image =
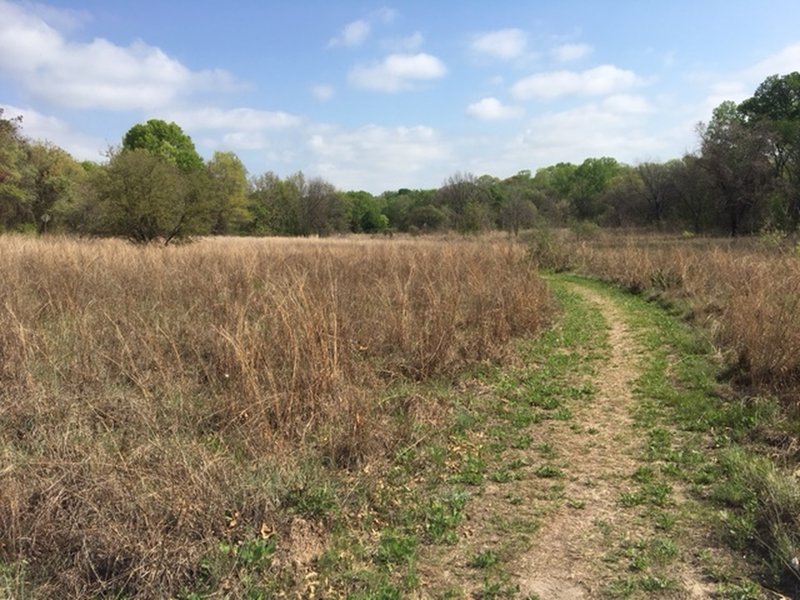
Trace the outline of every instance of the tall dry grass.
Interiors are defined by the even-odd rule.
[[[404,439],[424,410],[403,399],[387,400],[386,388],[399,381],[453,376],[472,362],[498,358],[512,336],[536,333],[547,323],[551,304],[534,266],[519,247],[502,243],[419,241],[213,239],[174,248],[136,248],[122,242],[0,237],[0,563],[25,565],[36,596],[91,597],[110,593],[146,597],[167,597],[201,576],[201,560],[216,543],[267,527],[280,535],[285,486],[308,484],[294,469],[307,457],[334,470],[381,459]]]
[[[728,351],[741,377],[754,384],[768,386],[797,398],[800,387],[800,252],[795,248],[757,240],[714,240],[604,234],[589,240],[579,240],[566,235],[546,247],[557,258],[552,263],[613,282],[633,291],[651,291],[687,301],[693,308],[695,317],[708,325],[720,347]]]

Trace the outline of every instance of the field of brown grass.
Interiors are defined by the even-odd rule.
[[[510,338],[542,331],[552,314],[549,296],[523,248],[498,241],[210,239],[179,247],[135,247],[120,241],[49,239],[3,236],[0,240],[0,546],[0,570],[7,589],[26,590],[25,597],[168,597],[203,577],[204,558],[223,541],[287,536],[291,504],[325,500],[325,482],[355,468],[374,473],[399,445],[407,443],[418,422],[438,419],[436,408],[419,404],[414,395],[388,392],[411,382],[453,377],[470,365],[500,358]]]
[[[707,325],[720,349],[726,353],[740,380],[782,392],[797,401],[800,387],[800,249],[771,240],[749,239],[701,239],[647,235],[596,234],[585,240],[563,232],[539,244],[539,253],[552,267],[567,268],[617,284],[631,291],[657,294],[663,298],[688,304],[695,320]]]

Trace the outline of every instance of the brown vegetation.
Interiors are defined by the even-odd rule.
[[[624,236],[593,232],[588,240],[568,235],[539,244],[542,255],[554,266],[574,269],[618,284],[629,290],[654,292],[668,299],[688,301],[695,318],[709,325],[720,347],[730,352],[738,375],[748,382],[783,391],[796,391],[800,385],[800,251],[788,244],[766,239],[730,240],[646,236]]]
[[[187,246],[137,248],[123,242],[5,237],[0,238],[0,448],[0,565],[28,565],[21,577],[35,582],[36,596],[92,597],[106,593],[162,598],[203,577],[202,559],[221,542],[276,534],[290,548],[298,521],[290,522],[286,512],[311,485],[325,493],[325,477],[380,460],[405,439],[424,410],[403,394],[388,395],[385,390],[398,382],[453,375],[470,363],[498,357],[511,336],[537,332],[547,323],[550,302],[533,264],[518,246],[490,242],[214,239]]]

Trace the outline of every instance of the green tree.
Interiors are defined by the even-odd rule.
[[[29,208],[31,221],[35,224],[38,233],[44,233],[51,227],[54,220],[57,205],[66,203],[79,187],[83,169],[66,151],[52,144],[35,142],[28,145],[26,154],[29,167],[25,183],[30,196]]]
[[[538,169],[530,182],[530,196],[536,205],[540,215],[551,223],[561,225],[565,224],[571,211],[570,196],[574,182],[576,166],[570,163],[559,163],[555,165]]]
[[[362,232],[367,233],[381,232],[388,228],[388,218],[382,213],[379,201],[371,194],[365,191],[350,191],[341,193],[341,200],[344,205],[350,231],[356,233]]]
[[[650,162],[645,162],[637,165],[636,170],[642,182],[646,209],[646,223],[661,229],[664,225],[671,207],[671,201],[674,197],[673,179],[669,167],[665,164]]]
[[[165,245],[176,239],[207,231],[208,207],[203,205],[202,181],[189,177],[175,164],[145,150],[123,150],[113,155],[107,166],[95,181],[101,219],[100,232],[124,237],[138,243],[146,243],[161,240]]]
[[[603,216],[603,224],[615,227],[623,227],[642,226],[647,224],[650,218],[646,198],[645,186],[638,169],[628,168],[623,170],[610,182],[601,202],[607,207]]]
[[[176,164],[184,172],[196,171],[202,169],[204,162],[197,152],[191,138],[174,122],[167,122],[157,119],[150,119],[146,123],[134,125],[125,135],[123,139],[123,149],[128,150],[145,150]]]
[[[586,220],[597,221],[606,209],[602,201],[604,194],[612,181],[622,171],[622,166],[615,159],[608,157],[588,158],[573,171],[569,195],[574,216],[581,221]]]
[[[253,219],[252,232],[257,234],[294,235],[301,235],[299,214],[301,190],[305,183],[305,178],[301,172],[283,180],[271,171],[252,179],[249,205]]]
[[[212,158],[207,165],[209,203],[211,222],[210,229],[212,234],[228,234],[241,230],[242,226],[251,218],[248,208],[248,183],[246,169],[238,157],[233,152],[215,152]]]
[[[7,229],[14,229],[22,226],[27,222],[31,222],[30,205],[30,193],[24,184],[28,167],[26,156],[27,142],[20,133],[21,117],[10,119],[3,118],[3,109],[0,107],[0,227]]]
[[[449,213],[452,227],[461,233],[476,233],[489,227],[491,222],[488,204],[489,196],[485,187],[481,186],[475,176],[469,173],[456,173],[447,179],[436,195],[439,205],[445,207]]]
[[[702,147],[702,160],[720,196],[728,224],[728,231],[732,237],[757,228],[759,221],[758,209],[770,182],[771,167],[768,160],[769,138],[761,127],[749,127],[735,102],[725,101],[716,108],[708,125],[700,124],[698,130]]]
[[[800,73],[794,72],[783,76],[774,75],[767,78],[757,89],[753,96],[745,101],[738,108],[748,124],[766,133],[770,139],[770,152],[776,178],[780,184],[779,189],[785,200],[785,210],[789,228],[796,231],[800,225]]]

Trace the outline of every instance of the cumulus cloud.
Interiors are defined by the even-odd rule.
[[[563,44],[553,49],[552,52],[553,57],[559,62],[569,62],[581,59],[587,56],[593,52],[593,48],[587,44]]]
[[[467,114],[475,118],[482,120],[505,120],[519,118],[524,114],[524,108],[517,106],[503,105],[497,98],[491,97],[486,97],[475,103],[469,105],[466,110]]]
[[[112,144],[108,141],[76,131],[69,125],[56,117],[44,114],[31,108],[24,108],[8,105],[0,105],[4,112],[4,118],[22,116],[22,134],[31,139],[51,142],[66,150],[76,159],[97,161],[101,159],[105,150]]]
[[[613,94],[625,91],[641,83],[640,78],[632,71],[621,69],[613,65],[602,65],[580,72],[562,70],[535,74],[519,80],[512,86],[511,93],[517,100],[530,100],[535,99],[550,100],[568,96],[578,96],[585,95],[589,96]]]
[[[308,147],[315,161],[310,171],[329,180],[341,189],[365,189],[375,194],[390,189],[398,189],[409,185],[434,186],[439,182],[445,169],[442,165],[451,157],[451,148],[434,129],[426,126],[398,127],[386,127],[375,125],[368,125],[352,130],[343,130],[336,128],[321,128],[313,133],[308,140]]]
[[[436,57],[426,53],[408,54],[397,53],[387,56],[383,61],[366,66],[355,66],[348,74],[349,81],[355,86],[366,89],[391,93],[411,89],[419,82],[434,80],[442,77],[446,74],[447,70],[443,62]]]
[[[193,71],[158,48],[137,40],[129,46],[120,46],[100,37],[88,43],[70,41],[40,16],[21,5],[0,0],[0,70],[15,78],[31,93],[56,105],[77,108],[96,108],[112,110],[151,109],[169,105],[182,96],[202,90],[235,89],[238,85],[230,74],[220,70]]]
[[[518,58],[524,55],[527,47],[527,34],[520,29],[514,28],[496,30],[475,35],[472,40],[472,49],[479,54],[502,60],[510,60]]]
[[[646,115],[652,110],[644,98],[633,96],[612,96],[601,101],[588,103],[568,110],[548,112],[533,118],[506,149],[506,159],[509,164],[526,161],[547,165],[562,161],[581,163],[586,157],[612,156],[624,162],[634,162],[641,157],[674,157],[686,143],[692,132],[683,128],[675,129],[665,125],[656,133]]]

